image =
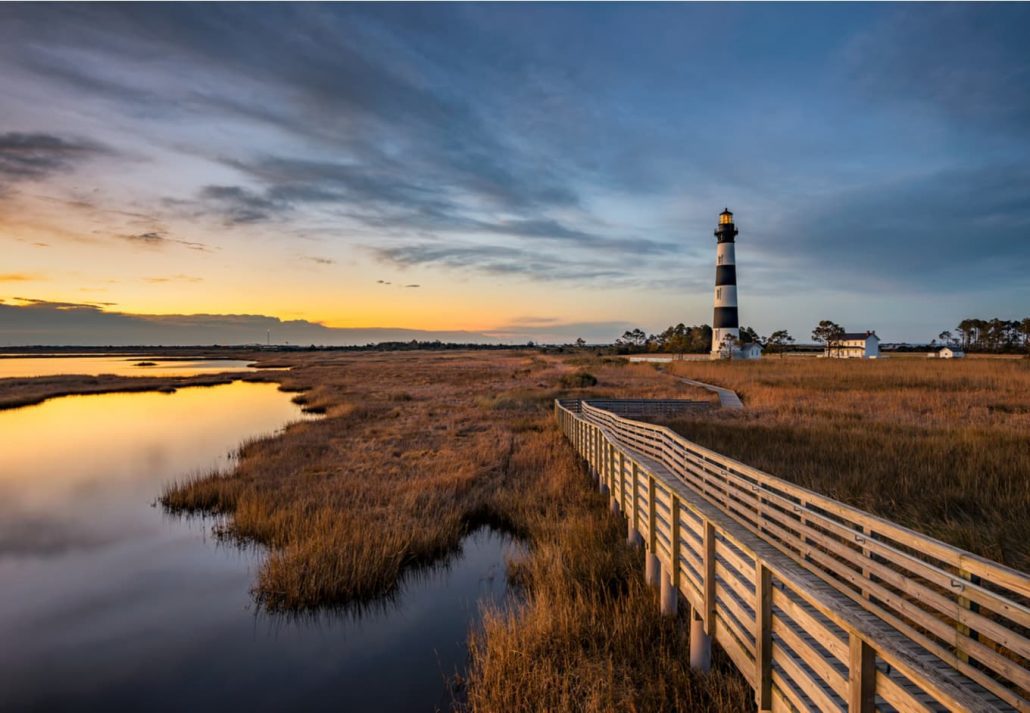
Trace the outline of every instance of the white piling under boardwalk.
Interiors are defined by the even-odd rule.
[[[627,544],[633,547],[639,547],[643,541],[640,534],[634,525],[634,520],[630,517],[627,521]]]
[[[675,616],[677,612],[678,594],[672,582],[671,572],[667,566],[662,563],[661,570],[661,586],[660,601],[661,613],[664,615]]]
[[[660,564],[657,556],[650,551],[645,552],[645,581],[651,587],[657,589],[660,585]]]
[[[705,632],[703,620],[697,610],[692,610],[690,625],[690,665],[692,669],[707,673],[711,667],[711,636]]]

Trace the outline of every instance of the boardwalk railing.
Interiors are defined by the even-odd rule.
[[[760,710],[1030,710],[1030,576],[921,534],[770,475],[692,443],[665,427],[627,418],[642,413],[640,402],[604,402],[556,401],[555,413],[559,426],[611,494],[614,506],[628,517],[630,532],[639,532],[651,554],[660,562],[661,572],[754,687]]]

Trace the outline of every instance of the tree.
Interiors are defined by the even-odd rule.
[[[1024,346],[1030,349],[1030,317],[1025,317],[1020,323],[1019,330],[1023,338]]]
[[[790,344],[794,343],[794,339],[787,330],[777,330],[772,333],[766,341],[765,346],[771,352],[779,352],[782,358],[783,354]]]
[[[812,333],[812,338],[818,342],[823,343],[826,350],[828,356],[832,347],[839,349],[839,344],[845,332],[841,326],[829,320],[821,320]]]
[[[625,331],[623,335],[617,341],[618,344],[642,348],[647,342],[647,336],[641,329],[637,328],[635,329]]]
[[[582,338],[577,338],[575,342],[575,345],[580,348],[584,347],[586,344],[585,340]]]
[[[938,336],[939,340],[940,338],[941,343],[949,345],[953,343],[953,336],[951,332],[947,330],[940,332]]]
[[[761,345],[762,341],[760,337],[756,331],[750,327],[746,326],[740,329],[740,340],[741,344],[757,343]]]
[[[740,340],[731,334],[726,334],[724,337],[720,346],[720,354],[724,354],[728,360],[732,360],[734,348],[739,345]]]

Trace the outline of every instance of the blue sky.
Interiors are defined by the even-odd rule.
[[[716,214],[727,205],[737,214],[741,320],[764,334],[783,327],[805,340],[817,320],[831,318],[852,330],[875,329],[887,340],[926,340],[969,316],[1022,318],[1030,311],[1030,6],[953,4],[145,5],[5,5],[0,8],[0,149],[0,295],[7,313],[31,308],[40,324],[49,311],[123,315],[257,314],[330,326],[463,330],[509,338],[612,340],[626,327],[710,322]]]

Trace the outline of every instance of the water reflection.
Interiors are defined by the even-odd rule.
[[[0,710],[141,710],[429,710],[448,707],[450,699],[443,677],[465,667],[467,629],[481,599],[501,600],[505,594],[504,557],[515,545],[487,529],[470,535],[449,565],[425,571],[403,583],[392,605],[357,617],[324,615],[310,619],[279,619],[255,612],[250,591],[261,555],[256,549],[220,545],[209,538],[212,520],[182,520],[151,506],[163,483],[185,474],[226,466],[230,449],[244,438],[274,430],[302,414],[274,385],[237,383],[208,389],[184,389],[174,394],[116,394],[57,399],[40,405],[0,414]]]
[[[124,376],[176,377],[230,371],[252,371],[251,362],[243,360],[196,358],[178,358],[174,359],[142,356],[107,356],[17,357],[0,355],[0,378],[20,378],[74,374],[89,375],[110,374]]]

